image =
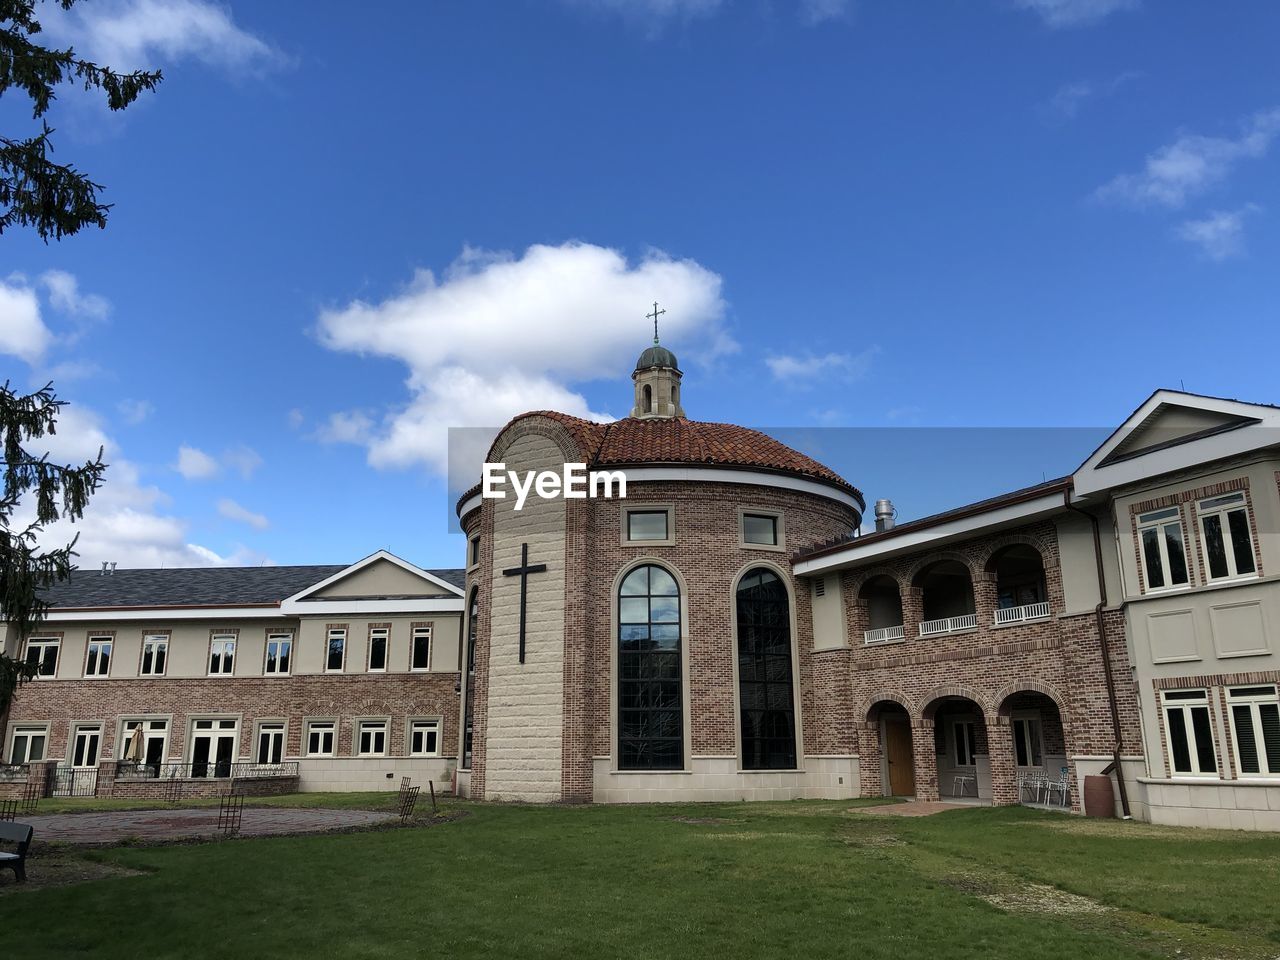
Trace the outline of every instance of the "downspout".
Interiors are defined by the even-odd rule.
[[[1101,543],[1100,526],[1096,515],[1075,506],[1071,501],[1071,488],[1064,491],[1064,506],[1069,510],[1087,517],[1092,527],[1099,601],[1095,607],[1096,625],[1101,648],[1104,676],[1107,692],[1115,742],[1112,761],[1102,772],[1104,776],[1115,771],[1123,818],[1129,820],[1131,816],[1121,761],[1121,751],[1123,740],[1122,730],[1105,626],[1104,610],[1108,603]]]

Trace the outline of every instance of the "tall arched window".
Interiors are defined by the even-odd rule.
[[[470,769],[472,765],[473,741],[475,661],[478,614],[478,588],[473,588],[470,599],[468,614],[466,657],[466,691],[464,705],[464,736],[462,769]]]
[[[651,386],[647,384],[643,388],[644,411],[648,413],[653,413],[653,394]]]
[[[618,656],[619,768],[624,770],[683,769],[683,707],[681,653],[681,601],[679,587],[670,573],[656,565],[643,565],[629,573],[619,586]]]
[[[743,769],[796,769],[796,754],[791,637],[788,593],[782,580],[772,570],[757,568],[748,572],[739,583],[736,599],[742,758]]]

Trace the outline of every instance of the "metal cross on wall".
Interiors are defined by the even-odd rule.
[[[529,565],[528,560],[528,543],[522,543],[521,566],[506,569],[502,571],[504,576],[520,576],[519,641],[519,661],[522,665],[525,661],[526,641],[527,594],[527,578],[529,574],[545,572],[547,568],[546,564],[539,564]]]

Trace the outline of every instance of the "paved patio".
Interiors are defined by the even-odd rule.
[[[20,817],[21,821],[34,827],[36,840],[68,842],[78,844],[114,844],[128,839],[165,840],[218,836],[218,808],[207,808],[113,811]],[[263,836],[314,833],[387,823],[396,819],[395,814],[373,811],[294,808],[253,808],[246,806],[243,811],[240,836]]]
[[[947,811],[982,805],[990,805],[985,802],[976,802],[972,799],[957,799],[937,801],[909,801],[901,803],[892,803],[856,809],[860,812],[870,815],[912,817],[926,816]]]

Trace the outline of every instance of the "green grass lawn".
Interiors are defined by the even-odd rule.
[[[1280,837],[1092,821],[1020,809],[966,809],[918,819],[867,815],[851,802],[795,802],[771,804],[550,808],[452,803],[468,815],[451,823],[363,834],[225,841],[172,847],[120,848],[87,855],[138,873],[56,888],[13,890],[6,880],[0,900],[4,956],[28,958],[67,956],[174,958],[336,957],[705,958],[848,957],[852,958],[1199,957],[1273,958],[1280,955]]]
[[[397,804],[398,790],[374,792],[327,792],[299,793],[273,797],[246,797],[246,804],[257,806],[381,810],[395,811]],[[41,799],[35,812],[39,815],[86,812],[166,809],[173,806],[165,801],[130,799],[100,798],[55,798]],[[206,798],[185,798],[180,801],[180,807],[217,807],[220,801],[218,797]],[[424,789],[419,802],[425,805],[430,802]]]

